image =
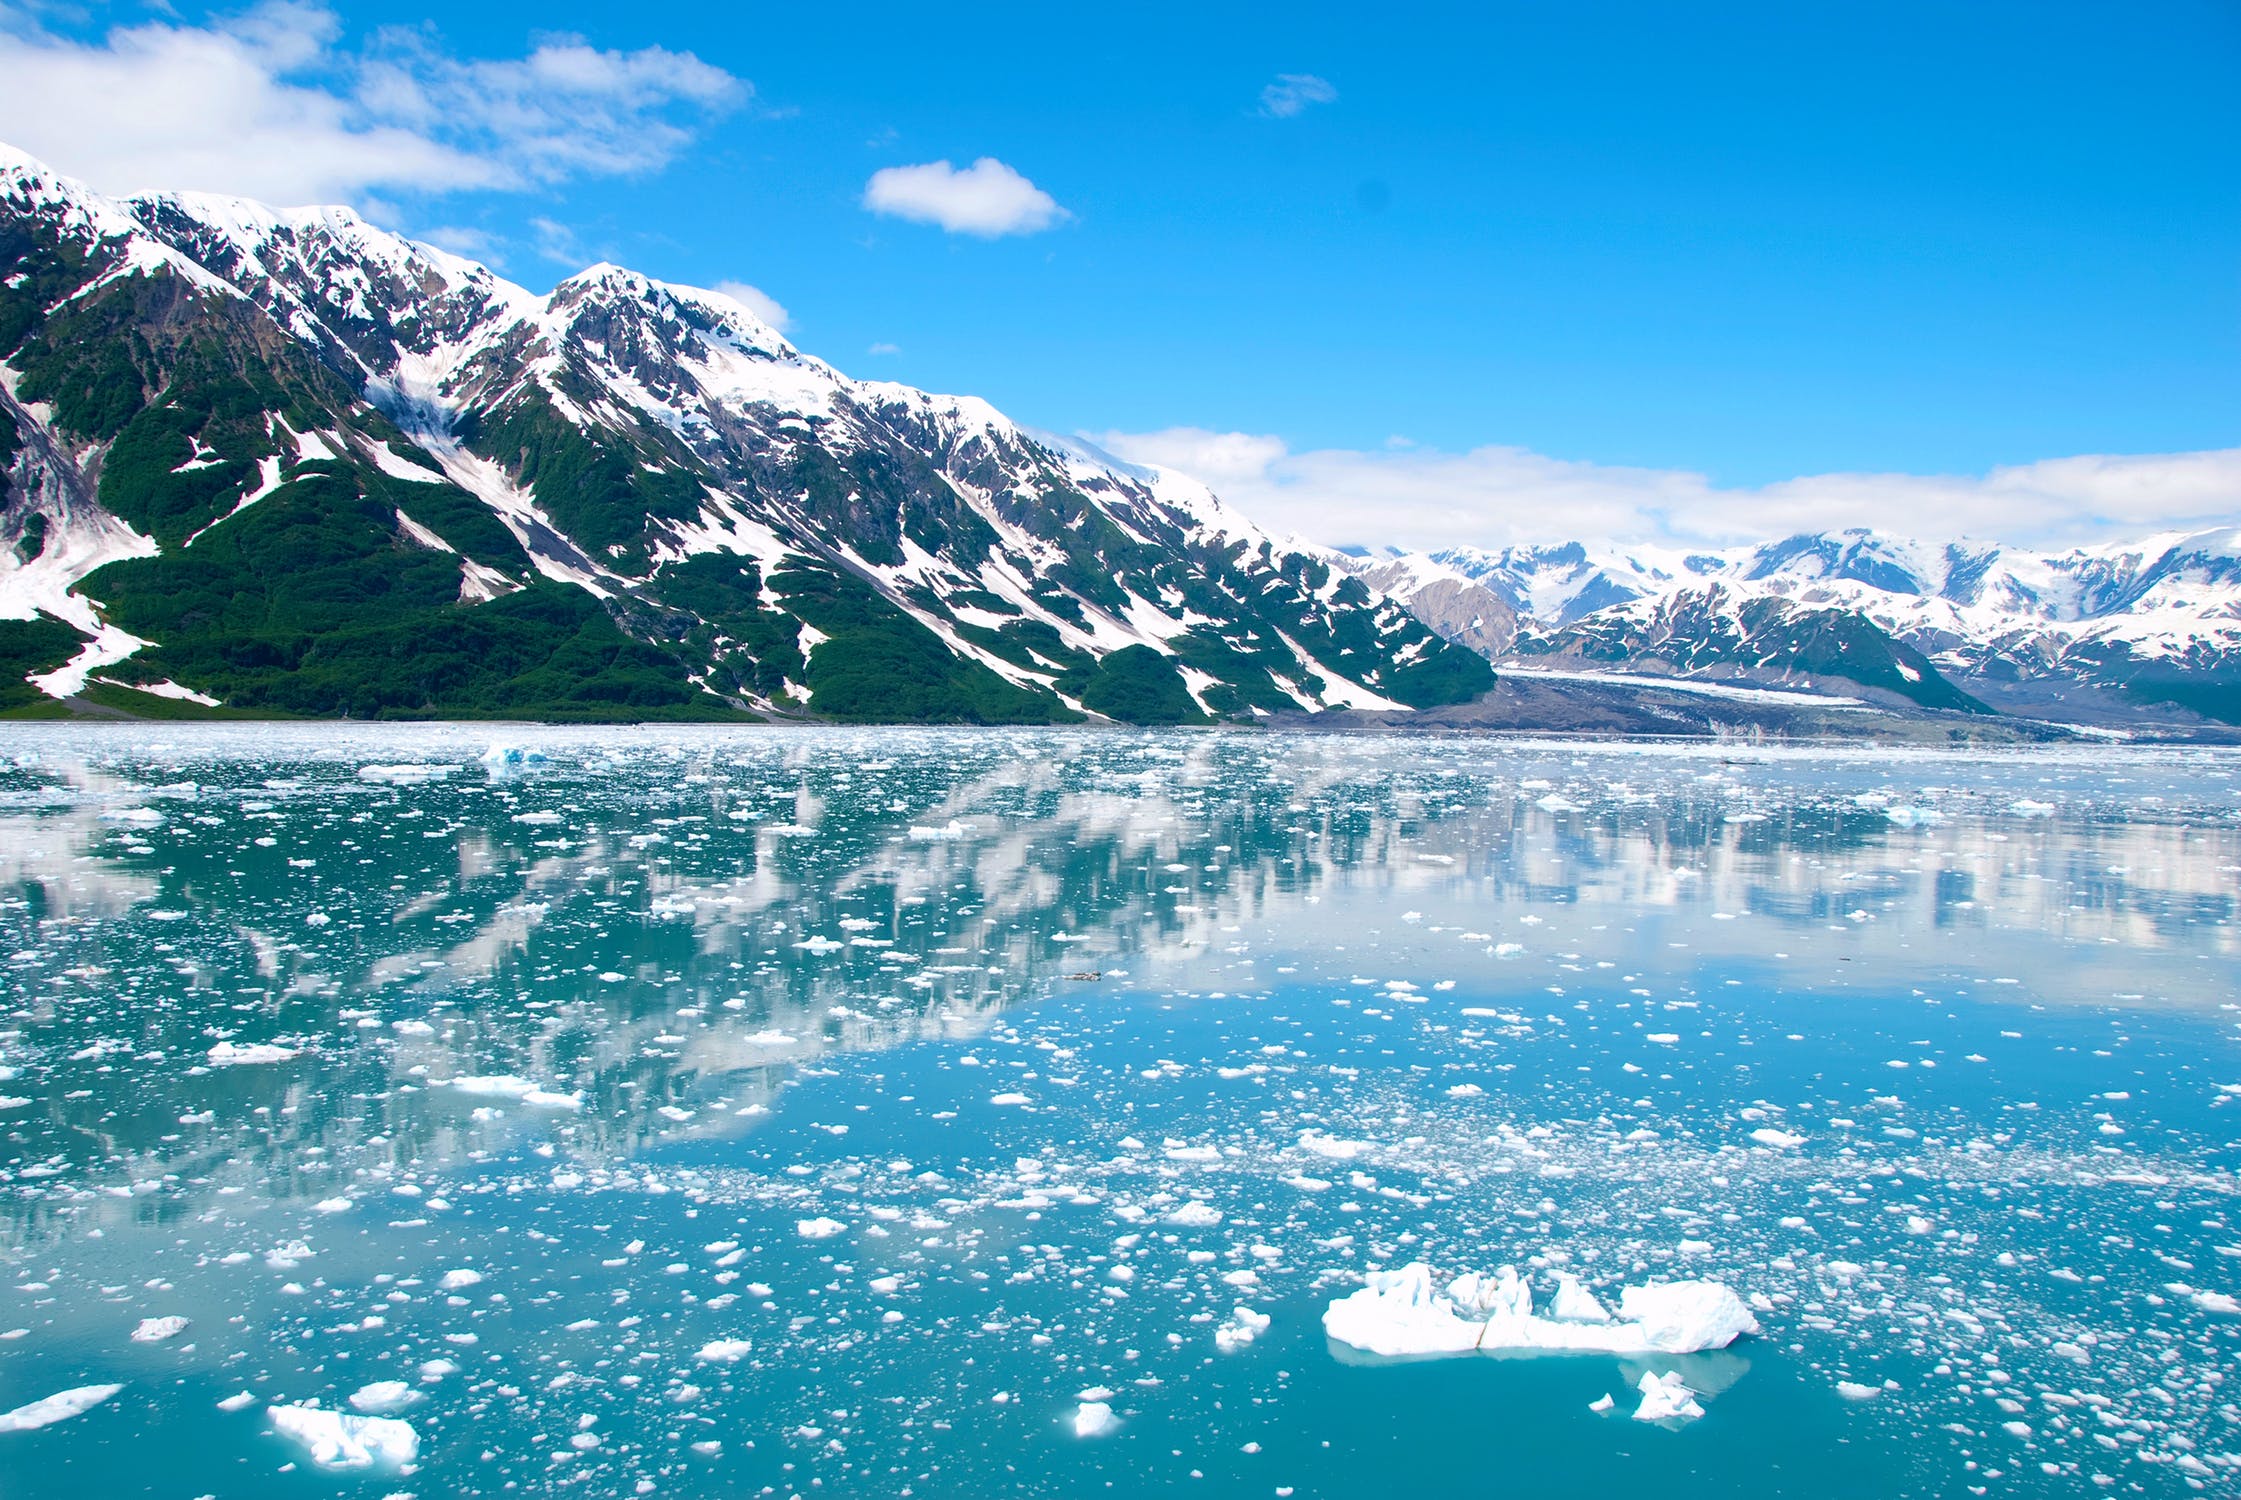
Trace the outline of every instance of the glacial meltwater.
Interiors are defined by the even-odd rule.
[[[2230,1493],[2240,1488],[2241,756],[2117,746],[1958,753],[1275,734],[72,724],[0,730],[0,1496],[215,1496],[1904,1496]]]

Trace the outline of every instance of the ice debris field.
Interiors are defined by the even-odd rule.
[[[0,730],[0,896],[8,979],[0,1042],[0,1476],[19,1495],[1414,1495],[1501,1478],[1505,1494],[2182,1495],[2241,1489],[2241,1239],[2232,1216],[2241,1085],[2241,758],[2199,749],[1956,755],[1324,736],[902,731],[582,731],[56,725]]]

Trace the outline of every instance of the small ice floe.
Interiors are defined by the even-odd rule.
[[[1678,1372],[1668,1372],[1662,1376],[1645,1371],[1638,1385],[1642,1400],[1634,1414],[1634,1420],[1646,1422],[1683,1422],[1702,1417],[1705,1412]]]
[[[1168,1223],[1188,1227],[1210,1227],[1221,1222],[1223,1216],[1220,1211],[1205,1202],[1193,1199],[1165,1216]]]
[[[2229,1294],[2211,1291],[2196,1291],[2190,1297],[2196,1306],[2204,1311],[2222,1314],[2241,1314],[2241,1302]]]
[[[1310,1131],[1298,1136],[1298,1145],[1303,1149],[1317,1155],[1336,1160],[1353,1160],[1369,1150],[1369,1142],[1339,1138]]]
[[[1841,1380],[1836,1383],[1835,1388],[1840,1397],[1847,1401],[1863,1402],[1875,1399],[1882,1393],[1880,1387],[1847,1380]]]
[[[796,1221],[797,1234],[804,1239],[820,1239],[835,1236],[845,1232],[847,1225],[829,1217],[820,1216]]]
[[[1752,1141],[1775,1150],[1793,1149],[1803,1144],[1806,1137],[1768,1126],[1751,1131],[1749,1137]]]
[[[700,1361],[710,1363],[735,1363],[746,1357],[751,1351],[750,1341],[742,1339],[718,1339],[704,1344],[695,1357]]]
[[[529,1080],[511,1075],[460,1076],[438,1082],[438,1086],[448,1086],[467,1094],[488,1097],[511,1097],[528,1106],[574,1110],[582,1108],[583,1098],[581,1091],[562,1092],[547,1090]]]
[[[1270,1316],[1243,1304],[1234,1306],[1231,1318],[1215,1331],[1215,1338],[1218,1349],[1225,1353],[1248,1347],[1270,1324]]]
[[[1723,1348],[1739,1336],[1760,1331],[1756,1316],[1730,1288],[1712,1281],[1686,1280],[1622,1288],[1615,1317],[1573,1278],[1563,1278],[1546,1314],[1534,1312],[1531,1286],[1508,1265],[1487,1276],[1470,1273],[1454,1278],[1443,1292],[1434,1288],[1431,1269],[1419,1261],[1396,1269],[1371,1273],[1366,1286],[1329,1304],[1322,1323],[1332,1339],[1369,1353],[1388,1356],[1461,1354],[1525,1349],[1678,1354]]]
[[[121,1383],[83,1386],[64,1390],[0,1414],[0,1433],[34,1430],[75,1417],[111,1399],[123,1388]]]
[[[391,1415],[424,1399],[421,1394],[404,1381],[388,1380],[369,1383],[352,1394],[348,1399],[352,1408],[359,1412],[379,1416]]]
[[[417,1458],[419,1437],[410,1423],[391,1417],[353,1415],[315,1407],[289,1404],[272,1406],[268,1412],[275,1431],[302,1446],[315,1464],[331,1468],[363,1468],[378,1464],[409,1465]]]
[[[967,825],[954,818],[942,826],[910,825],[907,836],[913,841],[928,842],[938,842],[955,841],[965,836],[968,831]]]
[[[300,1049],[288,1048],[269,1043],[238,1045],[230,1041],[221,1041],[206,1051],[206,1062],[213,1067],[271,1064],[289,1061],[300,1055]]]
[[[1616,1404],[1614,1397],[1607,1392],[1589,1404],[1589,1410],[1598,1413],[1606,1413],[1614,1409]]]
[[[1900,827],[1925,827],[1938,825],[1946,821],[1945,814],[1934,809],[1918,806],[1907,805],[1887,808],[1885,815],[1889,822]]]
[[[372,764],[359,766],[357,774],[360,780],[375,783],[400,784],[416,784],[442,780],[458,768],[449,764],[431,764],[407,763],[403,764]]]
[[[455,1268],[445,1272],[439,1280],[439,1288],[445,1291],[457,1291],[480,1284],[485,1278],[481,1272],[468,1268]]]
[[[253,1394],[245,1389],[230,1396],[222,1398],[215,1403],[217,1409],[230,1413],[242,1410],[255,1404],[257,1399]]]
[[[182,1316],[162,1316],[142,1319],[131,1333],[131,1341],[139,1343],[153,1343],[165,1341],[176,1336],[189,1326],[190,1320]]]
[[[1114,1394],[1110,1389],[1099,1386],[1080,1392],[1079,1404],[1072,1420],[1073,1431],[1077,1437],[1092,1438],[1106,1435],[1118,1429],[1119,1421],[1108,1400]]]

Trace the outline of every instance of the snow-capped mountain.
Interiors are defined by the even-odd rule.
[[[2228,722],[2241,722],[2241,530],[2226,528],[2046,552],[1976,542],[1922,543],[1864,530],[1802,535],[1716,552],[1577,544],[1487,552],[1466,548],[1357,561],[1371,576],[1456,575],[1482,586],[1519,613],[1519,634],[1492,655],[1564,655],[1694,674],[1833,675],[1925,701],[1942,691],[1908,686],[1917,656],[1975,699],[2038,714],[2117,716],[2141,708],[2176,707]],[[1849,672],[1833,672],[1825,651],[1792,650],[1792,643],[1841,637],[1861,653]],[[1888,646],[1813,616],[1850,615],[1888,638]],[[1436,610],[1421,617],[1451,639],[1463,640]]]
[[[8,471],[0,548],[0,694],[174,699],[306,713],[674,717],[780,712],[860,719],[1173,721],[1460,702],[1492,683],[1486,665],[1317,552],[1277,543],[1196,483],[1020,427],[982,401],[845,377],[724,296],[597,265],[539,297],[466,260],[387,234],[342,208],[288,209],[185,193],[112,201],[0,147],[0,460]]]

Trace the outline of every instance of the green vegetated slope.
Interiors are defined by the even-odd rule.
[[[0,349],[17,379],[0,406],[0,457],[36,443],[36,472],[0,511],[0,541],[29,563],[67,536],[120,522],[145,543],[75,581],[110,623],[149,643],[103,673],[111,709],[143,702],[131,685],[178,684],[243,712],[372,718],[721,719],[782,713],[847,721],[1211,723],[1340,702],[1453,703],[1491,686],[1489,667],[1351,579],[1217,515],[1212,497],[1170,504],[1145,479],[1047,448],[974,401],[854,383],[798,353],[734,304],[602,266],[538,299],[334,211],[289,211],[176,196],[111,203],[0,149]],[[6,636],[9,701],[77,644],[40,626]],[[409,370],[446,369],[441,389],[412,386]]]

